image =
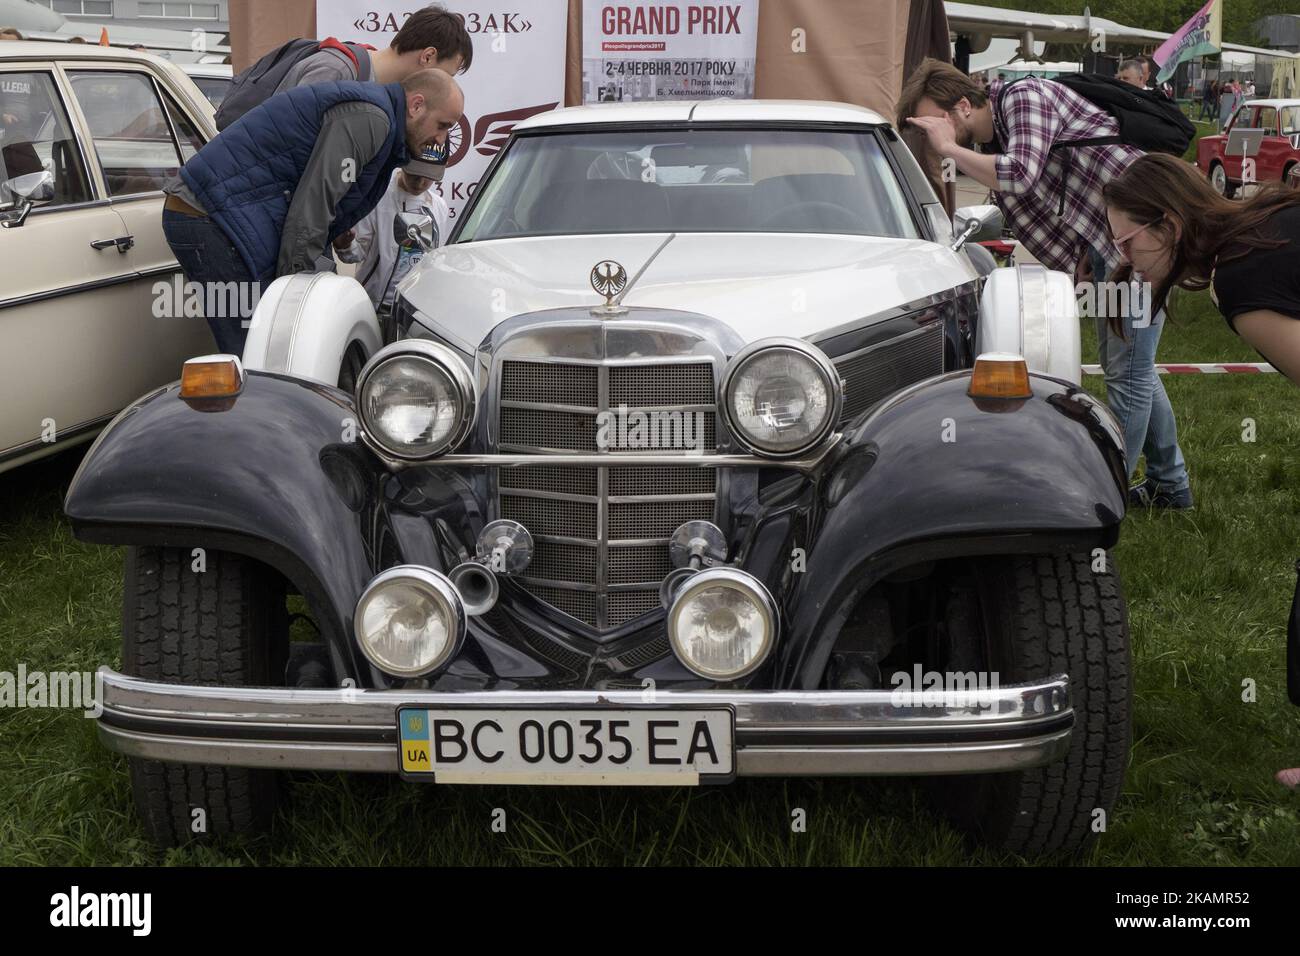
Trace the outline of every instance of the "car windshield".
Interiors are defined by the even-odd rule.
[[[822,233],[919,238],[901,188],[873,132],[862,130],[753,129],[693,129],[645,127],[634,130],[589,130],[518,137],[502,158],[456,240],[464,242],[525,236],[662,232],[745,232]]]

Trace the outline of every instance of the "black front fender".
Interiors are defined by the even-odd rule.
[[[788,608],[788,639],[783,642],[779,667],[786,686],[819,687],[827,659],[842,626],[858,600],[874,584],[898,569],[934,559],[996,553],[1039,553],[1113,546],[1126,508],[1126,475],[1119,433],[1105,406],[1079,388],[1053,379],[1032,376],[1032,397],[1025,400],[976,400],[968,397],[969,370],[930,380],[894,396],[856,422],[846,434],[843,449],[822,480],[817,527],[807,546],[806,572],[797,575]]]
[[[77,538],[101,543],[216,548],[248,555],[280,571],[304,596],[345,673],[359,673],[346,616],[380,563],[392,533],[383,498],[387,472],[356,439],[356,414],[349,395],[330,387],[270,374],[250,373],[243,391],[228,409],[212,412],[198,411],[179,398],[177,384],[150,394],[122,413],[94,444],[72,482],[64,506]]]

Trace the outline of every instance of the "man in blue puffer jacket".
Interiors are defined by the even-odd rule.
[[[394,170],[446,138],[447,131],[458,122],[465,105],[456,80],[438,69],[425,69],[398,83],[381,84],[350,81],[301,86],[274,96],[254,108],[203,147],[167,186],[162,229],[188,281],[200,284],[205,303],[218,305],[206,317],[220,351],[241,355],[249,316],[221,306],[256,300],[263,286],[281,275],[310,271],[332,241],[362,219],[383,197]],[[231,283],[256,282],[253,294],[239,294]]]

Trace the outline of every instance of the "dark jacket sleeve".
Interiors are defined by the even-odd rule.
[[[325,253],[330,228],[336,216],[339,203],[356,182],[362,168],[374,159],[389,134],[390,123],[382,109],[370,103],[355,101],[338,104],[326,112],[316,144],[294,194],[283,229],[277,265],[277,276],[313,270],[316,258]]]

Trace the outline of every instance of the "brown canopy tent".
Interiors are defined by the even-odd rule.
[[[950,62],[949,33],[942,0],[760,0],[757,46],[756,95],[762,98],[820,99],[847,102],[869,107],[890,118],[904,78],[927,55]],[[235,70],[241,70],[269,50],[291,38],[316,36],[315,0],[278,0],[274,4],[256,0],[229,0],[232,58]],[[566,105],[581,102],[581,0],[568,0],[566,87]],[[953,186],[940,183],[937,162],[923,162],[951,213]],[[795,30],[803,30],[804,52],[795,52]],[[923,155],[917,139],[904,130],[905,137],[917,155]],[[391,39],[380,35],[364,38],[373,43]]]

